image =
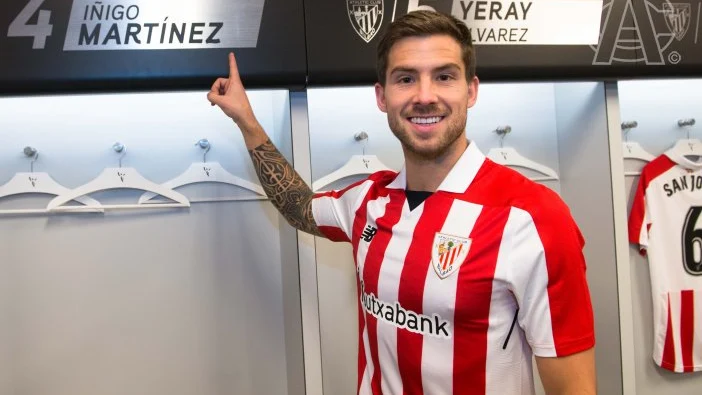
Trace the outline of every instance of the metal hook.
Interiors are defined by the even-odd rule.
[[[635,121],[626,121],[621,123],[621,128],[624,133],[625,141],[628,142],[628,134],[630,130],[637,127],[639,122]]]
[[[119,166],[121,169],[122,165],[122,159],[126,154],[126,146],[119,142],[115,142],[112,147],[115,152],[120,153],[121,153],[119,160]]]
[[[503,142],[506,135],[510,133],[512,129],[511,126],[507,125],[505,126],[496,128],[494,132],[500,136],[500,148],[505,148],[503,147],[504,143]]]
[[[694,118],[690,118],[686,119],[678,119],[677,123],[679,127],[687,127],[686,129],[687,137],[688,141],[690,138],[690,129],[689,127],[695,125],[696,122]]]
[[[362,155],[365,156],[365,149],[368,139],[368,134],[364,131],[362,131],[354,135],[354,139],[357,141],[363,141],[362,150]]]
[[[687,119],[681,119],[677,121],[679,127],[691,126],[695,125],[696,122],[694,118],[691,118]]]
[[[207,162],[206,161],[206,156],[211,147],[210,143],[209,142],[206,138],[202,138],[193,145],[199,145],[200,148],[205,149],[205,150],[203,154],[203,163]]]
[[[638,126],[638,122],[636,121],[624,121],[626,122],[622,122],[621,127],[623,129],[632,129],[637,127]]]
[[[26,156],[32,158],[30,162],[30,172],[34,173],[33,172],[33,167],[34,163],[38,158],[38,152],[35,148],[28,146],[26,146],[23,151]]]

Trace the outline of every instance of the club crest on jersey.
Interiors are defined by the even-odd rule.
[[[348,15],[352,26],[358,35],[367,43],[371,41],[380,29],[382,23],[384,11],[383,0],[346,0]]]
[[[681,41],[685,35],[690,25],[691,17],[691,4],[687,3],[688,4],[673,3],[667,2],[663,4],[663,12],[665,16],[665,21],[668,27],[678,41]]]
[[[445,279],[458,269],[465,260],[471,245],[472,239],[439,233],[436,232],[432,249],[432,265],[437,274],[441,279]]]

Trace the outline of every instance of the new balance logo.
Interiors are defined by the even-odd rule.
[[[367,225],[362,234],[361,237],[364,241],[369,242],[370,242],[377,232],[377,228],[374,227],[370,225]]]

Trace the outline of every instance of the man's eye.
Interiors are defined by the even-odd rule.
[[[412,78],[408,76],[406,76],[398,78],[398,83],[405,84],[410,83],[412,82]]]
[[[442,74],[437,78],[441,81],[448,81],[454,79],[452,75],[448,74]]]

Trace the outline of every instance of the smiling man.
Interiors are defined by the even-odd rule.
[[[407,184],[414,190],[435,191],[469,144],[465,136],[467,109],[473,106],[477,98],[479,80],[475,76],[475,66],[469,64],[474,58],[472,46],[464,51],[454,37],[442,34],[404,37],[408,32],[399,28],[389,32],[379,44],[379,82],[375,87],[377,102],[380,110],[387,113],[390,128],[402,144],[407,172],[416,178]]]
[[[358,381],[358,394],[500,394],[533,394],[532,354],[535,358],[547,394],[595,394],[593,314],[585,274],[582,236],[567,207],[554,192],[486,158],[475,144],[466,138],[467,111],[477,101],[479,82],[475,74],[475,55],[469,30],[457,18],[427,11],[408,13],[390,25],[378,46],[378,82],[375,87],[378,108],[387,114],[389,126],[402,145],[406,166],[399,172],[379,172],[340,191],[314,194],[275,148],[255,118],[242,85],[233,54],[229,57],[230,77],[217,79],[207,97],[237,123],[243,134],[262,185],[273,203],[291,224],[301,230],[336,241],[352,242],[358,279],[360,315]]]

